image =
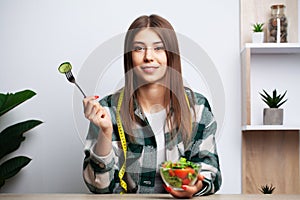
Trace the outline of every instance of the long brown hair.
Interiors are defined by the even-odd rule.
[[[165,19],[157,15],[151,15],[149,16],[142,16],[136,19],[130,26],[126,34],[124,48],[124,64],[125,78],[124,99],[121,111],[122,120],[125,131],[129,134],[129,138],[134,140],[134,135],[130,134],[133,127],[133,124],[136,120],[134,112],[134,100],[137,96],[138,85],[134,76],[133,69],[132,55],[133,41],[136,34],[145,28],[150,28],[157,33],[162,41],[165,48],[167,59],[168,70],[167,70],[165,86],[166,86],[165,102],[169,102],[169,106],[167,106],[167,116],[166,123],[173,139],[178,133],[182,133],[182,138],[185,144],[190,140],[192,129],[192,120],[190,106],[194,112],[194,104],[191,98],[187,101],[182,78],[181,63],[178,43],[175,31],[170,23]]]

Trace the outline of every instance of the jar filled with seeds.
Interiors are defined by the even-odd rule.
[[[285,5],[281,4],[271,5],[271,17],[268,24],[268,33],[269,31],[268,38],[268,42],[277,43],[286,43],[287,41],[287,35],[288,23],[287,19],[285,15]]]

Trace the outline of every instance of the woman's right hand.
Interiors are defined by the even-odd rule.
[[[113,128],[112,129],[112,124],[110,116],[107,112],[105,108],[103,108],[97,100],[98,96],[91,96],[84,98],[83,102],[84,110],[85,117],[100,128],[101,128],[104,134],[112,134]]]

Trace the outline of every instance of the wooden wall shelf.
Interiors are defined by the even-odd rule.
[[[295,58],[299,56],[289,54],[300,54],[300,44],[298,40],[298,0],[282,0],[279,2],[276,0],[240,0],[240,23],[241,69],[242,91],[242,124],[241,128],[242,138],[242,193],[261,193],[258,189],[261,185],[272,184],[276,187],[275,193],[288,194],[296,193],[300,194],[299,129],[300,131],[300,123],[295,125],[259,125],[259,118],[253,116],[251,108],[255,108],[251,98],[251,89],[256,87],[255,83],[261,83],[260,81],[263,76],[257,76],[257,74],[265,70],[264,66],[267,66],[268,60],[263,58],[275,56],[282,58],[288,63],[290,59],[294,59],[294,66],[295,64]],[[252,25],[257,22],[262,22],[266,24],[271,15],[270,6],[277,3],[286,4],[286,15],[288,19],[288,43],[251,43]],[[286,73],[285,80],[289,86],[295,84],[288,76],[296,72]],[[251,69],[251,62],[258,67]],[[272,74],[281,73],[273,69]],[[267,36],[266,25],[265,27],[265,35]],[[263,60],[264,64],[259,63]],[[282,61],[278,60],[280,65]],[[293,70],[297,69],[296,65]],[[268,41],[266,36],[265,41]],[[272,65],[277,64],[273,62]]]
[[[282,130],[280,131],[289,130],[293,130],[298,131],[300,130],[300,126],[295,126],[279,125],[244,125],[246,126],[242,126],[242,131],[260,131],[277,130]]]
[[[251,87],[253,79],[251,77],[251,63],[252,55],[257,54],[300,54],[300,47],[298,43],[289,43],[285,44],[245,44],[245,48],[241,51],[242,69],[242,125],[241,129],[242,133],[242,193],[259,193],[258,186],[272,183],[276,188],[276,193],[288,194],[293,193],[300,193],[299,140],[299,135],[300,125],[261,125],[253,124],[251,120]]]
[[[300,43],[259,43],[246,43],[244,48],[243,51],[245,51],[245,49],[249,49],[251,50],[251,54],[296,54],[294,53],[299,54],[300,52]]]

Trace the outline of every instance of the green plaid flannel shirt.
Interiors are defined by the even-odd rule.
[[[172,138],[166,127],[165,130],[165,150],[166,160],[177,161],[180,157],[184,157],[191,161],[202,164],[201,174],[205,177],[202,190],[195,194],[195,196],[212,194],[219,190],[222,182],[218,156],[216,146],[215,136],[217,125],[208,102],[204,96],[195,92],[191,95],[191,90],[186,90],[189,99],[194,98],[196,114],[196,119],[193,123],[193,133],[191,142],[185,147],[181,138],[181,134],[177,134],[176,138]],[[94,193],[120,193],[122,189],[119,183],[118,173],[124,161],[123,151],[121,145],[116,120],[116,110],[119,93],[107,96],[100,100],[100,104],[110,112],[113,125],[112,151],[106,157],[100,157],[94,153],[93,148],[97,141],[97,136],[100,129],[91,122],[86,140],[85,153],[86,154],[83,165],[83,177],[86,184],[90,191]],[[133,193],[154,193],[156,171],[159,164],[156,160],[157,156],[157,151],[155,138],[152,129],[136,103],[135,110],[135,114],[139,120],[137,120],[137,128],[133,130],[136,141],[130,143],[127,138],[127,149],[126,172],[124,178],[127,184],[128,192]]]

